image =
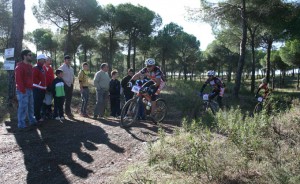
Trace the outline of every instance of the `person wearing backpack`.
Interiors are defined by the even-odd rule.
[[[223,106],[222,99],[224,95],[225,87],[224,83],[221,80],[221,79],[215,76],[215,71],[212,70],[207,72],[208,79],[206,81],[203,85],[200,91],[200,96],[202,96],[205,88],[208,84],[212,87],[212,91],[209,95],[209,100],[211,100],[217,96],[217,101],[220,108],[224,107]]]

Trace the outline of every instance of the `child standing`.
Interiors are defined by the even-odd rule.
[[[63,71],[59,69],[58,68],[55,73],[57,77],[53,80],[52,87],[52,91],[54,99],[54,118],[57,120],[64,120],[64,113],[63,108],[65,96],[64,86],[64,82],[62,78],[63,76]]]
[[[87,113],[87,108],[89,97],[89,93],[88,72],[89,68],[88,63],[84,62],[82,65],[82,69],[79,73],[78,78],[80,86],[80,91],[82,100],[81,111],[80,115],[83,117],[89,117]]]
[[[110,82],[110,86],[109,90],[110,94],[111,112],[111,116],[116,117],[120,115],[120,89],[121,87],[120,82],[117,78],[118,76],[118,72],[117,70],[113,70],[111,73],[112,78]]]

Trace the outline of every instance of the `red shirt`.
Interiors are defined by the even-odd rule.
[[[39,63],[37,63],[33,68],[32,72],[33,74],[33,87],[38,88],[44,90],[46,90],[46,75],[42,65]]]
[[[20,91],[21,93],[25,93],[26,91],[26,89],[32,89],[33,83],[33,79],[32,66],[31,64],[27,64],[22,61],[18,63],[15,69],[15,77],[16,89]]]
[[[54,72],[52,67],[50,66],[48,66],[44,65],[43,68],[45,72],[46,76],[46,85],[47,87],[52,85],[52,83],[54,79]]]

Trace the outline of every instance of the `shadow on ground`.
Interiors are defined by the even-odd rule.
[[[27,177],[27,183],[69,183],[66,174],[66,166],[70,171],[69,173],[81,178],[87,178],[89,174],[94,172],[91,168],[87,168],[88,164],[93,162],[95,158],[86,152],[99,150],[97,145],[104,144],[116,153],[124,153],[124,148],[110,142],[107,134],[101,127],[81,121],[75,120],[64,120],[63,122],[55,121],[49,121],[43,125],[26,132],[18,132],[16,122],[11,122],[9,121],[5,122],[8,132],[13,133],[17,142],[21,149],[24,155],[24,162],[28,172]],[[79,164],[81,163],[88,163],[86,164]]]

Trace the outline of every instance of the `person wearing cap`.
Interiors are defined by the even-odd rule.
[[[65,55],[64,58],[64,64],[59,67],[59,69],[63,71],[63,76],[62,78],[65,84],[64,86],[65,94],[65,114],[69,117],[73,117],[73,115],[71,111],[71,104],[73,92],[74,82],[75,77],[74,76],[74,70],[71,66],[71,58],[69,55]]]
[[[108,98],[109,92],[109,88],[110,78],[107,72],[108,72],[109,68],[107,63],[102,63],[100,67],[101,68],[100,71],[97,72],[94,77],[94,85],[96,88],[96,105],[94,111],[94,119],[97,119],[98,115],[99,116],[102,118],[104,116],[104,112]]]
[[[40,122],[44,121],[44,119],[41,115],[41,111],[43,103],[44,97],[45,99],[46,87],[46,74],[44,68],[43,70],[43,66],[47,58],[44,54],[41,54],[37,56],[37,62],[32,71],[33,75],[33,89],[34,109],[34,114],[36,118],[37,121]]]
[[[18,109],[17,113],[18,123],[18,128],[21,132],[22,131],[26,130],[27,128],[25,121],[27,114],[30,126],[36,125],[36,120],[34,116],[34,106],[32,88],[33,84],[33,80],[32,65],[31,66],[32,59],[32,55],[30,50],[22,50],[21,55],[22,61],[18,62],[18,63],[15,69],[15,76],[16,92],[18,103]]]
[[[122,85],[124,95],[126,102],[132,98],[134,94],[131,90],[131,88],[127,85],[128,83],[131,79],[134,73],[132,68],[130,68],[129,70],[128,68],[127,76],[124,77],[121,82],[121,87]]]
[[[51,119],[52,117],[52,108],[51,110],[53,96],[52,95],[51,90],[51,86],[54,79],[54,73],[53,69],[51,65],[52,63],[52,59],[48,56],[44,65],[43,64],[43,68],[46,74],[46,85],[47,89],[43,103],[43,107],[42,111],[46,118]]]

